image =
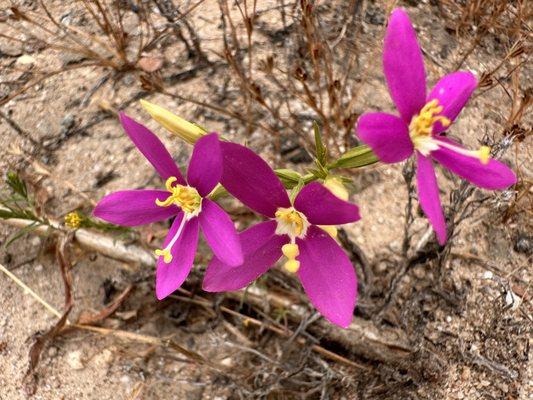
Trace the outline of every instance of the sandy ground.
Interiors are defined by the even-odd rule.
[[[432,352],[442,362],[439,376],[413,374],[409,365],[399,368],[361,360],[347,351],[346,357],[372,365],[372,372],[353,371],[329,361],[321,361],[355,383],[346,390],[340,381],[333,382],[326,398],[529,399],[533,394],[531,342],[531,223],[526,212],[518,213],[505,224],[500,217],[508,204],[508,194],[498,192],[462,226],[455,243],[454,255],[446,265],[448,293],[431,291],[436,275],[430,264],[420,264],[405,277],[400,296],[402,308],[396,308],[390,319]],[[105,194],[123,188],[152,187],[159,184],[152,169],[122,132],[116,117],[107,118],[72,136],[65,133],[102,115],[103,99],[114,109],[137,94],[140,88],[135,76],[127,74],[100,89],[88,105],[80,108],[79,101],[104,73],[100,67],[62,73],[0,107],[20,128],[19,132],[0,117],[0,171],[21,170],[28,176],[39,177],[48,215],[58,218],[77,207],[90,212],[93,203]],[[227,378],[158,347],[75,330],[54,340],[44,349],[36,373],[38,380],[33,399],[221,399],[239,398]],[[187,348],[228,367],[263,368],[265,360],[233,344],[245,339],[276,360],[283,352],[280,338],[222,322],[210,324],[208,313],[175,299],[160,303],[153,298],[153,271],[72,249],[75,305],[72,318],[84,311],[102,309],[112,286],[118,293],[130,284],[135,286],[134,294],[102,326],[123,329],[160,338],[170,336]],[[386,280],[393,271],[400,250],[407,192],[402,177],[402,165],[379,165],[355,172],[352,199],[360,205],[363,221],[347,227],[351,239],[361,247],[369,259],[375,275]],[[35,336],[51,327],[57,319],[4,275],[0,275],[0,400],[27,399],[28,350]],[[0,262],[58,310],[63,306],[63,286],[57,263],[48,239],[28,235],[0,251]],[[459,59],[455,51],[466,46],[462,39],[445,30],[434,8],[424,4],[408,8],[415,22],[426,57],[430,86]],[[509,99],[500,87],[471,100],[450,134],[473,148],[485,133],[499,133],[507,116]],[[358,110],[393,110],[374,51],[368,46],[383,29],[382,8],[367,5],[363,33],[361,63],[373,65],[359,95]],[[214,130],[220,130],[233,140],[243,141],[245,135],[239,123],[206,109],[163,96],[147,94],[146,98]],[[207,101],[218,99],[212,87],[224,81],[229,71],[224,68],[201,70],[195,78],[171,86],[171,90]],[[220,48],[220,29],[215,2],[207,2],[191,17],[206,48]],[[125,110],[154,130],[163,140],[178,163],[185,163],[189,154],[189,147],[157,126],[135,101]],[[502,45],[488,40],[475,50],[463,66],[479,74],[497,65],[502,53]],[[265,132],[257,132],[247,139],[250,146],[271,162],[302,169],[307,166],[285,161]],[[507,151],[503,160],[531,180],[531,138]],[[191,61],[178,56],[186,50],[181,44],[170,41],[157,49],[165,60],[165,74],[189,69]],[[46,49],[32,53],[37,65],[50,67],[63,65],[66,55]],[[14,53],[16,47],[0,39],[0,68],[8,68],[17,58],[2,55]],[[443,202],[449,202],[449,192],[460,181],[439,170]],[[142,240],[163,237],[164,224],[138,229]],[[0,223],[0,241],[5,242],[16,230]],[[205,252],[197,259],[199,265],[191,280],[197,282],[205,265]],[[39,176],[35,169],[36,160],[51,171],[51,176]],[[425,219],[418,217],[414,224],[420,235],[428,228]],[[60,2],[52,1],[51,6],[57,13],[66,12]],[[271,23],[277,17],[267,12],[260,22]],[[481,258],[482,264],[466,260],[465,255]],[[276,393],[271,398],[301,398]],[[290,352],[298,354],[302,349],[293,344]],[[523,126],[532,126],[530,114]],[[517,245],[521,237],[526,248]],[[252,387],[260,383],[244,382]]]

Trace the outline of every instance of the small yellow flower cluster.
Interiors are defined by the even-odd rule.
[[[64,221],[66,226],[72,229],[76,229],[80,227],[83,220],[83,217],[76,211],[68,213],[64,218]]]

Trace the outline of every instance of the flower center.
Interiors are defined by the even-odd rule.
[[[443,107],[439,105],[438,99],[434,99],[424,105],[419,114],[413,117],[409,126],[409,134],[414,147],[418,151],[425,156],[428,156],[431,152],[443,147],[462,155],[477,158],[484,164],[488,163],[490,155],[490,148],[482,145],[480,149],[474,151],[465,149],[454,145],[437,137],[433,136],[433,128],[435,123],[440,122],[443,127],[448,127],[451,123],[450,119],[442,115],[438,115],[442,112]]]
[[[156,204],[161,207],[166,207],[174,204],[180,207],[184,211],[186,215],[193,216],[197,216],[201,210],[202,198],[196,189],[189,186],[178,185],[172,186],[177,180],[177,178],[172,176],[166,180],[165,184],[166,188],[170,193],[166,200],[162,201],[156,198]]]
[[[448,127],[451,123],[450,119],[438,114],[442,112],[443,107],[438,105],[438,99],[434,99],[424,105],[419,114],[413,117],[409,126],[409,134],[414,147],[423,154],[427,156],[429,152],[438,149],[438,145],[434,143],[432,135],[433,127],[436,122],[440,122],[444,127]]]
[[[293,273],[297,272],[300,266],[300,262],[296,258],[299,254],[299,250],[298,246],[295,242],[296,238],[301,238],[305,237],[309,224],[307,219],[304,214],[291,207],[289,208],[278,208],[275,214],[275,219],[277,223],[276,234],[281,235],[288,235],[290,239],[290,243],[286,244],[282,247],[282,251],[287,260],[284,264],[284,268],[288,271]]]
[[[278,208],[275,214],[275,219],[277,223],[276,234],[281,235],[288,235],[291,239],[300,238],[304,237],[306,233],[309,226],[309,223],[305,215],[291,207],[289,208]]]

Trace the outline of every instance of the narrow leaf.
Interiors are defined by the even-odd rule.
[[[337,160],[329,165],[328,164],[328,168],[332,169],[337,168],[358,168],[373,164],[379,161],[377,157],[367,145],[363,145],[352,148],[345,153]]]

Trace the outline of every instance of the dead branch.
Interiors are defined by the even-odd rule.
[[[97,252],[107,257],[124,262],[129,263],[152,267],[156,259],[153,253],[139,246],[135,245],[126,244],[109,236],[97,233],[84,229],[79,229],[74,232],[74,240],[84,249]],[[45,236],[49,235],[50,229],[65,230],[58,222],[51,221],[49,226],[43,225],[32,230],[32,233],[41,236]],[[1,221],[7,225],[19,228],[26,228],[35,221],[20,219],[8,219]]]

